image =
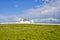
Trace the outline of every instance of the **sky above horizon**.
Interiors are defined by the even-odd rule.
[[[29,19],[29,20],[33,20],[37,23],[59,23],[60,25],[60,0],[0,0],[0,23],[9,22],[18,21],[22,18]]]

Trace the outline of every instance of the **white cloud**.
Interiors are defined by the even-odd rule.
[[[25,17],[30,17],[34,18],[39,17],[51,16],[52,18],[53,14],[54,16],[56,12],[57,14],[58,16],[59,14],[57,12],[59,11],[59,8],[51,6],[46,5],[43,7],[41,7],[29,9],[24,12],[26,14],[21,15]]]
[[[58,22],[60,22],[59,19],[53,18],[44,18],[40,19],[34,19],[35,22],[46,23]]]
[[[39,0],[34,0],[36,2]]]
[[[19,17],[15,15],[6,16],[2,15],[0,17],[0,22],[14,22],[19,21]]]
[[[48,18],[45,20],[49,19],[49,23],[51,19],[53,21],[59,22],[57,20],[58,17],[59,19],[60,11],[60,0],[52,0],[47,4],[43,5],[42,7],[38,5],[39,7],[28,9],[23,12],[25,13],[20,16],[23,16],[25,18],[30,18],[37,19],[44,18]],[[48,1],[50,0],[46,0],[44,1]],[[56,18],[56,19],[54,18],[55,16]],[[58,12],[59,12],[59,13],[58,14]],[[42,20],[43,20],[44,19],[42,19]],[[53,20],[53,19],[54,19],[55,20]]]
[[[49,0],[34,0],[35,2],[42,1],[49,2]]]
[[[14,5],[15,8],[18,8],[20,6],[18,5]]]

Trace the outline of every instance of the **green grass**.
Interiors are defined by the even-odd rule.
[[[43,25],[39,24],[41,25],[37,24],[0,24],[0,40],[60,40],[60,25]]]

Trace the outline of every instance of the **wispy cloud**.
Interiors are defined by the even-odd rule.
[[[34,0],[36,2],[39,0]]]
[[[20,7],[19,6],[18,1],[16,0],[9,0],[13,3],[15,4],[13,6],[16,8]]]
[[[14,7],[17,8],[20,6],[17,4],[15,4]]]
[[[0,23],[3,22],[1,23],[8,22],[14,22],[19,21],[19,17],[15,15],[6,16],[2,15],[0,17]]]
[[[53,18],[44,18],[40,19],[35,19],[34,21],[38,23],[59,23],[60,22],[59,19]]]

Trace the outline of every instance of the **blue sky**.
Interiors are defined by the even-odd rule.
[[[10,15],[8,14],[13,15],[11,14],[15,15],[13,14],[19,14],[17,15],[22,14],[20,13],[27,9],[32,8],[33,8],[39,4],[43,1],[40,2],[40,3],[39,3],[37,3],[33,0],[0,0],[0,13],[2,13],[2,15]]]
[[[20,18],[23,18],[31,20],[31,19],[35,21],[37,23],[60,23],[60,0],[0,0],[0,23],[6,22],[19,21]]]

